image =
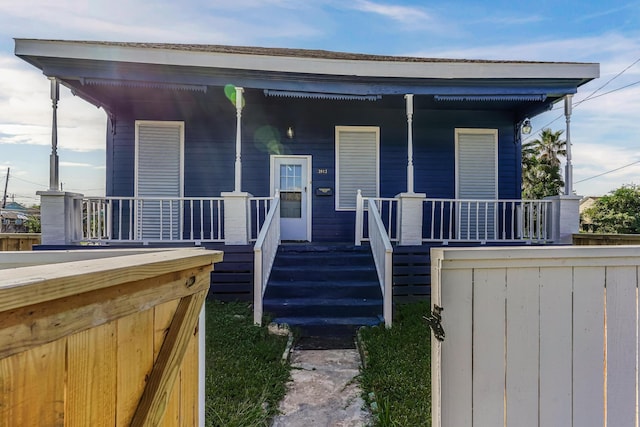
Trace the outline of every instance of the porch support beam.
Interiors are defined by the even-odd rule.
[[[241,192],[242,169],[241,154],[241,124],[242,116],[243,94],[243,87],[235,87],[236,99],[235,98],[237,123],[236,124],[236,146],[235,169],[235,183],[234,192]]]
[[[408,152],[407,175],[407,193],[414,193],[414,177],[413,154],[413,137],[412,132],[413,110],[413,94],[405,94],[406,106],[407,121],[408,135]]]
[[[59,158],[57,152],[57,106],[59,99],[59,84],[57,78],[53,77],[50,77],[50,93],[52,104],[52,150],[50,156],[50,184],[49,189],[53,191],[59,190]]]
[[[572,101],[573,95],[569,94],[564,97],[564,111],[566,123],[566,154],[565,177],[565,195],[573,195],[573,172],[571,144],[570,129],[570,123],[572,111]]]

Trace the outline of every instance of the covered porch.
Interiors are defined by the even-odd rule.
[[[253,296],[256,322],[262,321],[262,300],[281,240],[362,244],[370,246],[384,303],[384,323],[391,325],[393,250],[402,247],[460,244],[566,244],[578,226],[578,197],[572,195],[569,129],[572,97],[578,87],[598,75],[597,64],[448,60],[376,56],[317,51],[234,47],[32,40],[17,39],[16,54],[43,71],[50,78],[53,119],[49,190],[41,192],[43,245],[201,245],[250,246],[253,253]],[[60,83],[108,113],[106,191],[104,198],[60,191],[56,117]],[[522,123],[564,99],[567,128],[566,194],[547,200],[520,200]],[[286,235],[286,221],[297,214],[306,219],[301,239]],[[291,166],[295,173],[278,177],[278,168]],[[277,162],[283,158],[299,160],[299,164]]]

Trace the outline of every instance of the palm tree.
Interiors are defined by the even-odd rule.
[[[522,187],[523,197],[529,199],[540,199],[547,196],[558,195],[561,189],[564,185],[560,171],[560,157],[566,156],[566,141],[560,139],[563,131],[554,131],[547,128],[542,130],[540,138],[523,145],[522,150]]]
[[[559,168],[560,164],[559,156],[566,157],[566,141],[559,139],[563,132],[562,130],[554,132],[548,128],[542,130],[540,139],[534,140],[533,143],[539,147],[541,161],[542,161],[552,166]]]

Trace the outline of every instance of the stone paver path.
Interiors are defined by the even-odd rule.
[[[291,353],[292,380],[288,385],[288,392],[279,407],[282,413],[274,419],[272,427],[357,427],[370,425],[370,416],[366,409],[356,377],[359,373],[360,359],[358,351],[354,349],[324,350],[296,350]]]

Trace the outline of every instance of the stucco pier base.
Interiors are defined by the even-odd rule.
[[[565,195],[546,197],[545,200],[552,200],[551,227],[551,236],[554,244],[573,244],[573,234],[579,233],[579,203],[583,196]]]
[[[424,200],[426,197],[426,193],[401,193],[396,196],[399,200],[398,214],[399,216],[399,245],[422,245],[422,231],[423,209]]]
[[[82,232],[82,194],[60,191],[50,190],[36,192],[40,196],[41,208],[41,244],[46,245],[68,245],[80,240]]]
[[[250,237],[250,218],[249,214],[251,193],[245,192],[224,192],[220,194],[224,199],[224,237],[226,245],[245,245],[249,243]]]

